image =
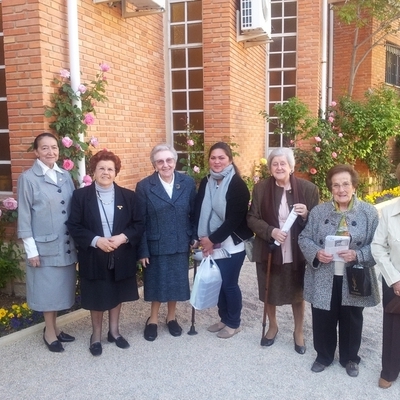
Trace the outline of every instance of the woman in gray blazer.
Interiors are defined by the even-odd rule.
[[[34,310],[43,312],[45,323],[43,339],[49,350],[53,352],[64,352],[61,342],[72,342],[75,338],[61,331],[56,324],[57,311],[68,309],[75,303],[76,265],[77,257],[75,247],[65,224],[70,212],[70,202],[74,187],[72,180],[68,172],[58,167],[56,163],[59,157],[59,150],[57,138],[49,133],[42,133],[35,138],[33,146],[37,159],[32,167],[20,175],[17,186],[19,207],[18,226],[18,237],[22,239],[27,257],[26,273],[27,301],[30,308]]]
[[[151,302],[151,313],[146,323],[144,334],[144,338],[149,341],[154,341],[157,336],[158,315],[161,303],[167,302],[168,310],[166,321],[169,332],[172,336],[180,336],[182,331],[176,319],[176,307],[177,301],[189,300],[190,294],[188,275],[190,243],[195,239],[194,220],[194,202],[196,191],[194,180],[186,175],[175,172],[177,154],[174,148],[167,144],[159,144],[152,149],[150,156],[155,172],[138,183],[136,190],[138,196],[141,213],[145,218],[145,231],[140,244],[138,252],[139,258],[144,268],[144,300]]]

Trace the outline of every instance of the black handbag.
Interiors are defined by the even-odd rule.
[[[371,282],[370,275],[366,269],[359,265],[354,265],[352,266],[347,266],[346,271],[348,283],[349,293],[355,296],[371,296]]]

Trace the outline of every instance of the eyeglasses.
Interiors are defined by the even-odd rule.
[[[332,184],[332,189],[336,191],[339,190],[341,189],[339,188],[343,188],[345,190],[349,189],[352,185],[350,182],[345,182],[342,184],[336,184],[338,183]]]
[[[110,174],[115,173],[115,169],[111,168],[99,167],[96,169],[102,173],[106,173],[106,172]]]
[[[173,165],[175,163],[175,159],[173,158],[168,158],[164,160],[161,159],[157,160],[154,161],[154,162],[157,166],[162,167],[166,162],[169,165]]]

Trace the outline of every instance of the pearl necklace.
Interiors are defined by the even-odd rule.
[[[104,202],[100,195],[99,191],[97,189],[96,193],[97,191],[97,196],[99,200],[100,200],[103,205],[109,205],[113,203],[114,201],[114,196],[115,192],[113,189],[112,193],[112,197],[110,202]]]

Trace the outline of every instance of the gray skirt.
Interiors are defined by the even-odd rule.
[[[62,267],[39,267],[35,268],[27,265],[26,270],[26,279],[27,301],[28,305],[32,310],[39,311],[59,311],[71,308],[75,301],[76,277],[76,264]]]

